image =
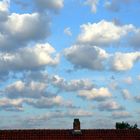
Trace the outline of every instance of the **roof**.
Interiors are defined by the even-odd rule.
[[[53,130],[46,129],[44,130],[0,130],[0,140],[140,140],[140,130],[123,130],[107,129],[103,129],[99,130],[95,129],[83,129],[81,130],[82,134],[76,135],[75,136],[72,132],[74,131],[72,129],[62,130],[57,130],[51,129]]]

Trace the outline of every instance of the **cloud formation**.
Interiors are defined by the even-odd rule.
[[[23,107],[22,104],[23,100],[21,99],[10,99],[3,97],[5,98],[1,98],[0,101],[0,110],[11,111],[17,111],[15,112],[19,111],[23,111]]]
[[[140,53],[139,51],[127,53],[118,52],[112,53],[108,53],[103,49],[96,46],[89,45],[83,44],[85,45],[81,45],[77,44],[65,49],[64,54],[68,61],[69,61],[73,64],[75,68],[82,69],[84,68],[92,70],[104,70],[121,71],[126,71],[131,69],[134,65],[134,64],[140,60]]]
[[[122,5],[126,5],[127,6],[131,3],[132,5],[132,0],[121,0],[122,1],[118,0],[110,0],[112,1],[107,0],[105,3],[105,8],[110,11],[113,12],[119,12],[121,9]],[[134,1],[136,0],[133,0]]]
[[[51,10],[50,11],[56,12],[55,13],[59,12],[60,9],[63,8],[64,4],[64,0],[33,0],[33,2],[34,2],[37,9],[38,10],[41,12],[47,11]]]
[[[91,11],[94,13],[96,13],[97,9],[97,7],[99,0],[86,0],[85,5],[87,5],[91,6]]]
[[[136,49],[139,50],[140,48],[140,29],[138,29],[135,34],[131,37],[130,38],[129,42],[131,46],[132,46]]]
[[[76,91],[83,90],[81,89],[86,90],[87,88],[87,90],[92,88],[93,86],[94,88],[94,84],[92,83],[93,82],[87,79],[76,79],[68,81],[67,81],[63,78],[57,75],[53,75],[55,76],[51,76],[49,81],[56,87],[61,91],[71,92]]]
[[[6,21],[8,17],[9,9],[10,1],[8,0],[2,0],[4,1],[0,1],[0,21],[2,22]]]
[[[72,36],[71,28],[69,27],[68,27],[64,29],[64,33],[68,36]]]
[[[100,70],[104,69],[104,60],[108,58],[108,55],[105,50],[104,50],[100,48],[95,46],[83,45],[74,45],[69,48],[65,49],[64,54],[67,59],[72,63],[73,63],[75,68],[85,68],[93,70]]]
[[[129,91],[127,89],[123,89],[121,92],[124,99],[131,99],[131,95]]]
[[[136,52],[126,53],[116,52],[112,58],[111,61],[111,69],[117,71],[122,71],[129,70],[135,65],[133,64],[140,60],[140,52]]]
[[[112,95],[108,89],[103,87],[98,89],[94,88],[90,90],[80,90],[78,94],[79,97],[84,98],[89,100],[102,101],[103,101],[111,97]]]
[[[61,96],[57,95],[56,96],[48,97],[43,97],[43,96],[39,98],[41,99],[26,99],[25,103],[27,103],[27,104],[32,106],[36,108],[42,109],[51,108],[58,107],[56,108],[60,107],[73,108],[75,107],[71,101],[65,101]]]
[[[40,98],[41,96],[45,96],[46,92],[47,85],[45,83],[37,82],[33,81],[25,83],[26,82],[20,81],[16,81],[16,82],[12,84],[7,86],[5,89],[5,91],[7,95],[10,98],[14,98],[12,99],[17,98]]]
[[[99,21],[101,22],[95,23],[90,23],[84,24],[80,26],[81,28],[81,32],[78,37],[78,41],[81,43],[86,43],[99,46],[103,46],[112,45],[110,44],[115,43],[119,41],[130,32],[131,32],[135,31],[135,29],[133,25],[132,24],[124,25],[120,26],[122,25],[117,25],[113,22],[111,22],[104,20]]]
[[[46,43],[47,44],[37,44],[33,47],[27,47],[16,50],[18,51],[6,53],[7,52],[0,52],[0,73],[7,73],[11,71],[17,71],[30,70],[34,70],[42,68],[44,68],[48,65],[53,66],[57,65],[59,62],[59,54],[56,54],[56,56],[52,57],[52,55],[55,51],[55,50],[50,44]]]
[[[117,111],[119,112],[114,112],[112,113],[112,117],[115,119],[124,119],[132,117],[132,116],[129,112],[123,111]]]
[[[140,103],[140,96],[138,95],[134,97],[134,100],[138,103]]]
[[[38,13],[24,14],[22,14],[13,13],[8,16],[6,21],[2,22],[0,22],[0,29],[1,27],[0,36],[0,50],[5,51],[13,50],[17,48],[20,48],[25,46],[29,43],[39,40],[45,39],[50,33],[50,22],[47,17],[43,17],[45,16]]]
[[[124,110],[124,107],[123,107],[116,102],[111,100],[112,101],[108,101],[101,103],[98,107],[98,109],[101,111],[111,111],[120,110]]]
[[[49,112],[48,112],[45,114],[40,116],[36,116],[30,119],[33,120],[40,121],[44,121],[49,119],[62,118],[67,117],[65,118],[72,117],[84,117],[91,116],[94,114],[92,112],[86,111],[82,109],[70,109],[67,111],[61,111],[53,112],[55,111]]]

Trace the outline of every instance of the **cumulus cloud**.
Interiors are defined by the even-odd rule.
[[[57,89],[59,93],[60,92],[76,92],[83,89],[83,90],[85,89],[86,90],[91,89],[95,86],[92,80],[86,79],[87,78],[79,79],[74,79],[68,80],[63,77],[60,77],[62,76],[52,74],[52,75],[48,73],[43,71],[44,72],[36,72],[36,71],[34,72],[32,71],[24,74],[24,78],[26,81],[30,81],[30,83],[33,79],[34,80],[38,82],[45,83],[49,86],[51,86]]]
[[[89,45],[83,44],[85,45],[79,44],[77,44],[70,47],[71,48],[67,48],[64,50],[64,54],[67,60],[71,62],[74,66],[76,68],[81,69],[83,68],[93,70],[105,70],[120,71],[124,71],[129,70],[133,67],[136,62],[140,60],[140,52],[136,51],[137,52],[121,53],[122,52],[110,53],[110,54],[105,51],[105,50],[100,48],[96,46]]]
[[[136,33],[131,37],[129,38],[129,42],[131,46],[132,46],[136,49],[139,49],[140,47],[140,29],[137,29]]]
[[[0,29],[1,27],[0,36],[0,49],[3,50],[12,50],[16,48],[20,48],[26,46],[26,44],[31,42],[32,41],[42,40],[42,39],[46,38],[50,31],[50,27],[49,27],[50,22],[47,17],[44,17],[44,15],[40,15],[39,13],[23,14],[12,13],[12,14],[8,16],[7,20],[4,22],[0,23],[1,24]]]
[[[101,111],[112,111],[119,110],[123,110],[124,108],[116,102],[114,101],[107,101],[102,103],[98,106],[98,109]]]
[[[72,36],[72,33],[70,27],[68,27],[64,29],[64,33],[68,36]]]
[[[37,9],[42,12],[46,11],[50,11],[48,10],[55,12],[55,13],[59,12],[59,11],[64,5],[64,0],[33,0]]]
[[[2,0],[4,1],[0,1],[0,50],[5,51],[11,51],[17,48],[20,48],[25,46],[30,43],[34,43],[33,42],[45,40],[50,34],[50,27],[51,23],[50,16],[49,18],[51,12],[49,13],[40,12],[37,10],[36,10],[32,13],[25,13],[21,14],[17,13],[10,13],[9,10],[10,4],[10,0]],[[51,11],[59,11],[63,6],[63,0],[33,0],[33,3],[38,7],[37,9],[43,10],[48,9]],[[16,2],[22,3],[20,0]]]
[[[103,101],[111,97],[112,95],[108,89],[103,87],[98,89],[94,88],[90,90],[80,90],[78,94],[79,97],[84,98],[89,100],[102,101]]]
[[[7,95],[10,98],[14,98],[12,99],[17,98],[40,98],[41,96],[45,96],[46,92],[47,85],[44,83],[32,81],[28,83],[27,81],[27,83],[22,81],[16,81],[15,83],[8,85],[5,89],[5,91]]]
[[[130,92],[126,89],[122,89],[122,91],[121,92],[124,99],[131,99],[131,96]]]
[[[114,119],[118,119],[129,118],[133,116],[128,112],[124,111],[120,111],[118,112],[114,112],[113,111],[112,116]]]
[[[0,11],[8,11],[10,2],[10,0],[4,0],[0,1]]]
[[[64,52],[65,57],[72,63],[74,64],[75,68],[85,68],[93,70],[103,70],[104,68],[104,62],[105,64],[104,60],[108,58],[108,55],[105,50],[104,50],[100,48],[95,46],[81,45],[74,45],[69,48],[66,48]]]
[[[10,99],[3,97],[5,98],[1,98],[0,101],[0,110],[13,111],[23,111],[23,107],[22,104],[23,100],[21,99]]]
[[[134,99],[136,102],[140,103],[140,96],[138,95],[139,96],[135,96]]]
[[[38,98],[31,97],[30,95],[25,97],[25,96],[20,95],[20,98],[17,97],[16,99],[8,98],[10,97],[5,97],[0,99],[0,110],[9,111],[14,111],[19,112],[17,111],[22,111],[24,110],[23,105],[24,104],[32,106],[35,110],[36,108],[41,109],[46,109],[46,108],[48,109],[53,108],[66,107],[67,109],[70,108],[76,108],[76,105],[75,107],[72,101],[70,101],[66,100],[62,97],[58,95],[50,97],[44,97],[42,96]],[[78,112],[81,113],[83,112]]]
[[[110,11],[114,12],[118,12],[120,10],[120,6],[119,6],[117,1],[116,0],[112,0],[112,2],[108,1],[105,2],[105,8]]]
[[[63,122],[65,126],[64,120],[61,119],[64,118],[62,119],[66,118],[81,117],[90,117],[94,114],[92,112],[83,110],[84,109],[69,109],[66,111],[59,110],[55,111],[49,111],[43,114],[31,116],[29,116],[21,120],[20,118],[22,129],[24,125],[25,128],[38,128],[41,124],[41,126],[45,123],[46,126],[46,124],[45,122],[47,122],[47,123],[57,119],[57,123]],[[62,125],[58,127],[60,129],[61,126],[62,128]],[[60,118],[61,120],[61,121],[59,120]],[[56,129],[56,126],[55,127]]]
[[[9,11],[9,9],[10,1],[8,0],[2,0],[4,1],[0,1],[0,21],[3,22],[7,19]]]
[[[85,5],[87,5],[91,6],[91,11],[94,13],[96,13],[97,9],[97,7],[99,0],[86,0]]]
[[[110,0],[112,1],[107,0],[105,3],[105,8],[110,11],[113,12],[119,12],[121,9],[121,5],[126,5],[129,6],[127,5],[133,1],[131,0],[120,0],[122,1],[118,0]]]
[[[47,71],[36,71],[38,72],[34,71],[29,71],[23,74],[24,80],[28,81],[31,82],[29,81],[43,82],[47,84],[48,82],[48,80],[50,76]]]
[[[116,52],[118,53],[115,53],[111,60],[111,68],[112,70],[121,71],[129,70],[133,67],[134,63],[138,61],[139,59],[140,61],[140,52],[136,52],[126,53]]]
[[[43,82],[29,81],[24,82],[22,81],[16,81],[16,82],[9,85],[4,88],[6,89],[3,89],[3,94],[1,95],[7,98],[3,101],[0,102],[4,103],[0,106],[5,110],[7,110],[4,107],[6,106],[7,108],[6,103],[10,109],[11,108],[16,107],[16,104],[14,104],[16,101],[20,101],[20,102],[16,102],[19,103],[21,104],[17,104],[18,105],[20,105],[20,107],[24,104],[26,104],[32,106],[32,107],[41,109],[48,108],[61,107],[72,108],[76,108],[72,101],[66,100],[62,97],[58,95],[54,94],[50,94],[48,90],[48,85],[45,81]]]
[[[68,81],[67,81],[63,78],[57,75],[53,75],[55,76],[50,77],[50,81],[52,84],[53,85],[58,88],[62,91],[72,92],[73,91],[77,91],[83,89],[90,89],[95,85],[92,83],[93,82],[87,79],[76,79]]]
[[[62,118],[66,117],[64,118],[75,117],[88,117],[93,115],[93,113],[88,111],[86,111],[82,109],[70,109],[67,111],[57,111],[47,112],[46,114],[38,116],[31,117],[30,120],[34,122],[37,121],[44,121],[50,119]],[[29,121],[29,118],[28,119]]]
[[[26,99],[26,103],[36,108],[41,108],[39,109],[48,108],[61,107],[65,107],[70,108],[74,107],[73,103],[70,101],[65,101],[61,96],[57,95],[56,96],[50,97],[42,97],[39,99]]]
[[[123,79],[124,83],[128,84],[132,84],[133,82],[132,77],[129,76]]]
[[[92,25],[92,23],[84,24],[80,26],[81,28],[81,32],[78,37],[78,41],[81,43],[86,43],[94,45],[99,45],[104,46],[109,45],[116,42],[120,41],[120,39],[127,35],[128,35],[129,32],[135,31],[135,27],[134,26],[130,24],[129,25],[125,25],[119,26],[121,25],[117,25],[113,22],[110,22],[105,20],[101,20],[101,21],[97,23],[93,23]]]
[[[4,52],[0,52],[0,73],[3,73],[13,71],[31,70],[39,69],[42,68],[46,67],[46,65],[54,66],[58,64],[59,62],[59,56],[60,55],[56,54],[53,59],[52,55],[55,51],[55,50],[50,44],[46,43],[47,44],[36,44],[36,46],[34,47],[28,47],[22,48],[14,52],[10,52],[8,53]]]

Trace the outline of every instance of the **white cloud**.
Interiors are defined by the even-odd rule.
[[[23,124],[26,128],[29,127],[38,128],[38,126],[44,124],[45,122],[49,122],[46,120],[49,120],[50,123],[52,119],[53,120],[57,120],[58,124],[59,122],[58,118],[59,120],[60,118],[62,122],[60,123],[65,122],[61,119],[67,118],[82,117],[90,117],[94,114],[92,112],[83,110],[84,109],[69,109],[66,111],[59,110],[57,111],[49,111],[44,114],[39,115],[29,116],[23,119],[22,120],[21,124],[23,129]],[[59,126],[58,128],[60,128]],[[55,127],[56,129],[56,126]]]
[[[47,17],[38,13],[26,14],[21,14],[11,13],[13,14],[9,15],[6,21],[2,22],[0,28],[1,28],[0,35],[0,49],[3,50],[12,50],[16,48],[20,48],[26,45],[26,44],[32,42],[30,41],[35,41],[40,40],[46,38],[50,31],[50,27],[49,27],[50,22]]]
[[[13,100],[6,98],[1,98],[0,101],[0,110],[13,111],[23,111],[22,102],[24,101],[21,99],[13,99]]]
[[[9,8],[10,10],[10,0],[2,0],[4,1],[0,1],[0,50],[5,51],[10,51],[14,49],[23,47],[27,45],[27,44],[46,39],[50,33],[50,29],[51,21],[49,15],[50,17],[51,12],[43,13],[36,11],[33,13],[26,13],[22,14],[14,13],[10,13]],[[59,11],[63,6],[63,0],[36,0],[32,2],[37,4],[36,5],[36,6],[41,9],[44,10],[44,9],[48,9],[52,11]],[[18,1],[19,3],[21,2],[19,1]]]
[[[46,43],[47,44],[36,44],[36,46],[34,47],[26,47],[18,50],[14,52],[8,53],[4,52],[0,52],[0,73],[8,72],[12,71],[27,70],[33,70],[43,68],[47,66],[48,65],[53,66],[58,64],[59,62],[59,56],[60,55],[56,54],[53,59],[52,55],[55,51],[55,50],[50,44]]]
[[[103,70],[104,68],[104,62],[105,64],[104,60],[108,58],[108,55],[105,50],[104,50],[100,48],[95,46],[81,45],[74,45],[69,48],[65,49],[64,54],[67,59],[72,63],[74,64],[75,68],[85,68],[93,70]]]
[[[116,119],[129,118],[133,116],[128,112],[124,111],[119,111],[121,112],[114,112],[112,113],[112,117]]]
[[[136,49],[139,49],[140,47],[140,29],[137,29],[136,33],[131,37],[130,36],[129,41],[130,45]]]
[[[103,87],[98,89],[94,88],[90,90],[83,90],[79,91],[78,96],[82,98],[87,98],[85,99],[92,100],[101,101],[106,100],[106,99],[111,97],[112,95],[108,89]]]
[[[138,95],[139,96],[135,96],[134,99],[136,102],[140,103],[140,96]]]
[[[112,1],[106,0],[105,3],[105,8],[110,11],[113,12],[119,12],[121,9],[122,4],[123,5],[123,9],[125,4],[127,8],[131,2],[136,1],[134,0],[110,0]]]
[[[127,25],[119,26],[121,25],[116,25],[115,23],[106,21],[104,20],[101,21],[97,23],[93,23],[92,25],[92,23],[84,24],[80,26],[81,28],[81,32],[78,37],[78,41],[81,43],[86,43],[94,45],[99,45],[103,46],[110,45],[112,43],[118,42],[120,39],[126,35],[131,31],[135,31],[135,27],[132,25],[131,24]]]
[[[93,82],[87,79],[78,79],[67,81],[63,78],[62,78],[57,75],[55,75],[51,77],[50,80],[50,81],[52,84],[53,85],[58,88],[62,91],[68,91],[66,92],[76,91],[84,89],[90,89],[95,85],[92,83]]]
[[[9,9],[10,1],[8,0],[2,0],[4,1],[0,1],[0,21],[2,22],[6,20],[7,20],[8,15],[9,11]]]
[[[112,2],[108,1],[105,2],[105,8],[109,10],[110,11],[114,12],[118,12],[120,10],[120,6],[118,4],[116,0],[112,0]]]
[[[39,109],[48,108],[61,107],[65,107],[70,108],[74,107],[73,103],[70,101],[66,101],[63,99],[64,98],[58,95],[50,97],[43,97],[43,96],[39,99],[26,99],[26,103],[36,108],[41,108]]]
[[[47,71],[37,71],[39,72],[33,71],[29,71],[25,73],[24,72],[23,76],[26,81],[30,81],[43,82],[47,84],[48,80],[50,76]]]
[[[130,93],[127,89],[123,89],[121,92],[124,99],[130,99],[131,98],[131,94]]]
[[[108,53],[103,49],[96,46],[89,45],[83,44],[85,45],[79,44],[75,44],[77,45],[74,45],[69,48],[67,48],[64,50],[64,54],[68,61],[69,61],[73,64],[75,68],[84,68],[92,70],[104,70],[121,71],[126,71],[132,69],[132,68],[136,62],[140,60],[140,52],[136,51],[136,52],[123,53],[119,52],[111,53],[110,54]]]
[[[39,121],[44,121],[50,119],[64,118],[64,117],[68,118],[66,117],[86,117],[91,116],[94,114],[92,112],[86,111],[82,109],[70,109],[67,111],[60,111],[54,112],[56,111],[48,112],[46,114],[38,116],[31,117],[30,120],[34,122]],[[28,119],[29,121],[29,118]]]
[[[71,28],[69,27],[68,27],[64,29],[64,33],[68,36],[72,36]]]
[[[8,97],[11,98],[40,98],[41,96],[45,96],[46,92],[47,85],[44,83],[32,81],[30,82],[26,82],[28,83],[21,81],[16,81],[15,83],[8,85],[5,89],[5,91]]]
[[[46,83],[46,84],[51,86],[57,89],[58,89],[59,92],[73,92],[78,91],[84,89],[82,90],[86,89],[85,90],[91,89],[95,86],[92,80],[84,78],[82,79],[74,79],[68,80],[63,77],[60,77],[62,76],[51,74],[53,75],[46,73],[48,72],[41,71],[43,72],[35,72],[37,71],[33,72],[34,71],[26,73],[25,72],[24,79],[27,81],[34,81],[32,80],[36,81]]]
[[[114,101],[108,101],[101,103],[98,107],[100,111],[112,111],[119,110],[123,110],[124,108],[116,102]]]
[[[75,117],[73,116],[78,117],[91,116],[93,115],[93,113],[89,111],[86,111],[82,109],[78,109],[80,110],[70,110],[68,114],[68,116],[72,116]]]
[[[53,108],[66,107],[67,109],[70,108],[76,108],[76,106],[74,106],[72,101],[66,100],[62,97],[58,95],[50,97],[41,96],[41,95],[37,98],[33,98],[37,95],[33,95],[33,93],[29,93],[27,94],[31,94],[29,95],[28,96],[25,92],[26,96],[20,95],[19,95],[16,97],[14,97],[19,99],[12,99],[8,97],[1,98],[0,101],[0,110],[11,111],[22,111],[24,110],[23,105],[24,104],[30,105],[30,106],[34,107],[34,109],[38,108],[40,109]],[[78,112],[80,113],[76,112],[80,115],[85,112]],[[74,112],[69,113],[72,115],[73,113]],[[34,90],[34,94],[36,94],[35,92]],[[18,93],[21,94],[21,93],[22,92]],[[17,97],[20,96],[20,98]],[[24,91],[26,92],[25,89]],[[40,94],[39,92],[38,95]],[[17,92],[16,90],[15,92]],[[31,92],[33,92],[32,90]],[[14,94],[13,96],[15,96]],[[32,94],[32,97],[31,95]]]
[[[9,8],[10,0],[4,0],[0,1],[0,9],[1,13],[3,11],[9,11]]]
[[[36,8],[40,11],[44,11],[49,10],[54,12],[58,12],[62,7],[63,9],[64,4],[64,0],[34,0]]]
[[[123,53],[118,52],[116,53],[115,53],[111,60],[111,66],[113,70],[120,71],[130,70],[133,66],[135,62],[138,62],[136,61],[140,60],[140,52]]]
[[[128,76],[130,77],[127,77],[123,79],[124,83],[128,84],[132,84],[133,82],[132,77]]]
[[[99,0],[86,0],[85,5],[87,5],[91,6],[91,11],[94,13],[96,13],[97,9],[97,7]]]
[[[47,91],[48,85],[49,84],[44,81],[44,82],[29,81],[31,82],[25,81],[27,82],[20,81],[16,81],[16,82],[5,87],[5,88],[3,91],[3,92],[2,96],[6,96],[7,97],[6,100],[7,102],[1,107],[6,110],[3,106],[7,104],[8,106],[8,108],[13,108],[14,103],[16,103],[16,101],[23,101],[19,103],[21,107],[23,103],[26,104],[27,104],[35,108],[39,108],[42,109],[47,108],[62,107],[71,108],[75,108],[72,101],[66,100],[62,97],[58,95],[54,94],[50,94],[48,90]]]
[[[120,89],[119,84],[117,81],[114,81],[110,82],[108,86],[109,86],[109,88],[115,91],[116,90]]]

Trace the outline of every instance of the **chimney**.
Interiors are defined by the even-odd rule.
[[[77,135],[81,134],[80,123],[79,119],[77,118],[75,118],[73,124],[73,133],[74,135],[77,134],[75,135],[79,134]]]

